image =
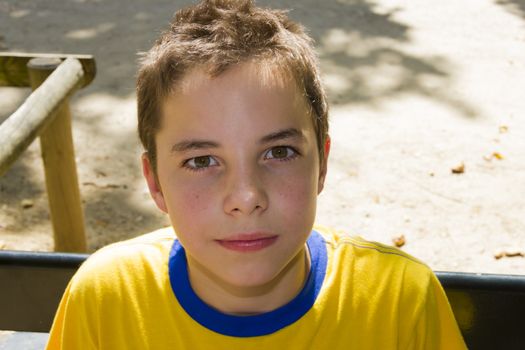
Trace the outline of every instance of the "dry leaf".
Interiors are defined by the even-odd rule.
[[[108,222],[104,220],[95,220],[95,224],[98,226],[102,227],[106,227],[108,224]]]
[[[406,244],[406,240],[404,235],[400,235],[396,237],[393,237],[392,242],[393,240],[394,245],[399,248],[405,245]]]
[[[508,131],[508,126],[504,125],[503,125],[499,127],[499,131],[501,134],[509,132]]]
[[[95,173],[97,178],[100,177],[107,177],[107,174],[104,172],[100,170],[95,170]]]
[[[122,187],[120,185],[112,184],[108,184],[101,187],[108,188],[118,188]]]
[[[498,252],[497,251],[494,255],[494,258],[498,260],[499,259],[500,259],[505,256],[505,253],[502,251]]]
[[[461,163],[455,167],[451,169],[452,173],[455,174],[461,174],[465,172],[465,166],[463,162]]]
[[[521,257],[525,256],[525,253],[521,251],[517,250],[508,250],[510,251],[505,251],[505,256],[508,257]]]
[[[97,184],[93,182],[83,182],[82,185],[87,186],[93,186],[99,188],[107,188],[116,189],[121,188],[126,189],[129,187],[126,185],[108,184],[102,185]]]
[[[32,200],[28,199],[25,199],[21,201],[21,204],[22,208],[26,209],[30,208],[34,206],[34,202]]]
[[[506,251],[500,251],[494,254],[494,258],[496,259],[500,259],[504,257],[525,257],[525,252],[517,250],[510,250]]]
[[[483,159],[487,161],[492,161],[494,158],[499,160],[503,160],[504,158],[504,156],[498,152],[493,152],[492,154],[483,156]]]
[[[499,160],[505,159],[504,158],[500,153],[496,152],[495,152],[491,155],[495,158]]]

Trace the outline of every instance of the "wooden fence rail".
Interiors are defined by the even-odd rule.
[[[6,120],[0,126],[0,176],[4,174],[12,164],[53,119],[55,113],[66,99],[72,94],[83,77],[83,72],[82,67],[78,61],[74,59],[68,59],[54,71],[48,80],[44,82],[42,86],[31,94],[21,106]]]
[[[0,176],[2,176],[37,136],[40,136],[41,148],[46,178],[46,184],[54,235],[55,251],[86,252],[86,243],[83,214],[77,176],[71,129],[71,118],[68,99],[76,89],[91,83],[95,73],[94,59],[84,55],[80,58],[45,55],[30,55],[18,54],[8,57],[4,53],[0,58],[0,86],[31,86],[34,91],[18,109],[0,125]],[[21,68],[22,63],[27,65],[25,72]]]
[[[29,73],[27,67],[28,62],[35,58],[66,60],[68,58],[74,58],[80,61],[84,72],[83,81],[81,85],[82,88],[88,86],[93,80],[96,74],[96,67],[94,58],[90,55],[79,55],[57,54],[34,53],[0,52],[0,86],[19,87],[30,87]]]

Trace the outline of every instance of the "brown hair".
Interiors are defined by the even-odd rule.
[[[204,0],[198,4],[181,10],[176,13],[171,23],[170,29],[163,33],[153,46],[142,58],[137,81],[138,119],[138,130],[140,139],[147,153],[155,174],[157,168],[155,136],[161,125],[161,104],[167,96],[188,71],[196,67],[204,67],[210,76],[217,76],[233,65],[250,60],[255,60],[273,65],[282,72],[291,76],[302,90],[311,110],[321,162],[325,161],[324,146],[328,133],[328,109],[325,93],[321,84],[315,52],[311,44],[312,40],[305,32],[302,26],[290,20],[283,11],[256,7],[252,0]]]

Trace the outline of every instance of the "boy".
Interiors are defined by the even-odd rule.
[[[301,27],[288,19],[283,12],[258,8],[249,1],[210,0],[178,12],[169,29],[144,57],[137,79],[139,134],[146,151],[142,158],[143,172],[156,205],[170,216],[172,227],[110,246],[94,254],[79,270],[65,292],[51,332],[48,349],[398,349],[461,349],[465,346],[441,286],[428,267],[401,251],[321,228],[313,229],[317,196],[323,188],[330,145],[327,122],[327,106],[310,40]]]

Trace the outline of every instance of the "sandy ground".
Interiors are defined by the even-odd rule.
[[[525,258],[520,256],[495,259],[494,254],[499,251],[525,253],[525,38],[525,0],[417,1],[389,0],[293,1],[259,1],[264,5],[292,9],[291,16],[309,28],[320,54],[323,77],[330,95],[332,148],[326,187],[319,199],[318,222],[342,228],[369,239],[391,244],[394,237],[405,235],[406,244],[401,248],[423,260],[437,270],[525,274]],[[32,0],[0,1],[0,51],[81,53],[92,54],[97,58],[98,74],[92,85],[76,94],[72,102],[74,135],[81,193],[83,199],[90,252],[113,241],[132,237],[167,224],[169,220],[154,207],[141,176],[139,161],[140,148],[135,129],[136,117],[134,91],[136,52],[148,49],[159,31],[166,26],[173,12],[189,1]],[[34,143],[0,182],[0,249],[52,250],[51,231],[38,142]],[[27,97],[28,90],[0,88],[0,123]],[[465,166],[464,174],[452,174],[451,169],[461,164]],[[22,209],[22,200],[32,200],[32,208]]]

